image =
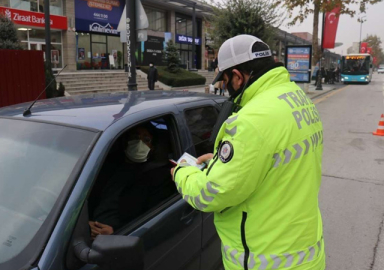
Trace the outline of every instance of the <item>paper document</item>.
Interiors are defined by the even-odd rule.
[[[206,166],[206,164],[205,163],[199,164],[195,163],[197,162],[197,159],[191,155],[185,152],[179,159],[177,162],[179,164],[185,162],[192,166],[194,166],[200,169],[201,170],[205,168]]]

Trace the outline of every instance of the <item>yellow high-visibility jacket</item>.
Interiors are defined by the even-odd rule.
[[[318,204],[318,195],[321,182],[321,171],[323,144],[323,130],[319,114],[314,104],[294,82],[290,82],[289,72],[283,67],[278,67],[267,72],[245,90],[241,103],[242,109],[237,113],[233,113],[223,124],[216,139],[214,156],[205,170],[201,171],[195,167],[184,164],[178,165],[174,171],[175,183],[184,200],[196,209],[206,212],[215,212],[215,225],[222,242],[223,263],[227,270],[250,269],[266,270],[273,269],[308,270],[325,270],[325,259],[322,222]]]

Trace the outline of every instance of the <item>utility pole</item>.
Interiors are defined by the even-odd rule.
[[[362,24],[366,21],[363,19],[367,17],[365,16],[364,16],[360,18],[360,32],[359,47],[359,52],[357,53],[361,53],[361,42],[362,28]]]
[[[128,91],[137,91],[136,72],[136,60],[135,56],[136,52],[136,34],[137,36],[136,29],[136,0],[126,0],[126,24],[127,46],[127,51],[128,85]]]
[[[192,70],[196,70],[196,65],[195,61],[196,55],[196,46],[195,42],[196,34],[196,13],[195,9],[196,7],[196,3],[193,3],[193,10],[192,27],[192,46]]]
[[[51,43],[50,24],[50,5],[49,0],[44,0],[44,4],[45,22],[45,53],[46,59],[45,57],[46,63],[47,63],[49,68],[51,68]]]

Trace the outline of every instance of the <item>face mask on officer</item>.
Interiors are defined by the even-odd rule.
[[[232,97],[236,97],[241,92],[238,90],[242,90],[244,86],[246,79],[247,79],[246,76],[236,69],[234,69],[234,71],[233,69],[228,77],[228,74],[226,72],[224,75],[224,81],[228,90],[230,96]]]

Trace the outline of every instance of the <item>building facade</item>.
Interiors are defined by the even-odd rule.
[[[60,69],[67,65],[66,71],[70,71],[94,69],[103,69],[118,68],[123,68],[127,58],[125,41],[118,29],[120,23],[125,20],[124,16],[125,0],[50,0],[51,48],[51,58],[54,69]],[[137,43],[136,62],[138,66],[147,65],[152,62],[159,66],[163,64],[162,54],[168,40],[172,39],[179,49],[182,66],[186,68],[192,68],[193,64],[199,69],[203,69],[207,67],[205,43],[204,17],[210,15],[210,7],[197,1],[189,0],[168,1],[164,0],[141,0],[142,5],[147,15],[149,24],[147,31],[147,41]],[[0,12],[7,16],[14,22],[17,29],[19,39],[24,49],[45,51],[45,31],[44,8],[43,0],[0,0]],[[195,59],[192,55],[193,17],[193,7],[195,7],[196,16]]]
[[[122,68],[127,61],[126,45],[124,37],[120,32],[125,20],[125,0],[50,0],[51,40],[51,56],[53,68],[58,70],[67,65],[66,71],[101,69]],[[147,41],[137,43],[136,60],[137,66],[147,65],[151,62],[158,66],[163,65],[163,51],[168,40],[172,39],[178,48],[182,67],[189,69],[194,66],[198,69],[209,69],[217,53],[207,30],[211,27],[205,18],[212,15],[211,7],[197,0],[140,0],[148,19]],[[0,12],[5,14],[15,23],[20,41],[24,48],[30,50],[45,50],[44,0],[0,0]],[[311,44],[311,33],[299,33],[291,34],[276,28],[276,36],[274,44],[270,44],[276,61],[284,62],[285,46],[296,44]],[[192,45],[193,38],[193,12],[194,8],[196,17],[195,56],[193,59]]]

